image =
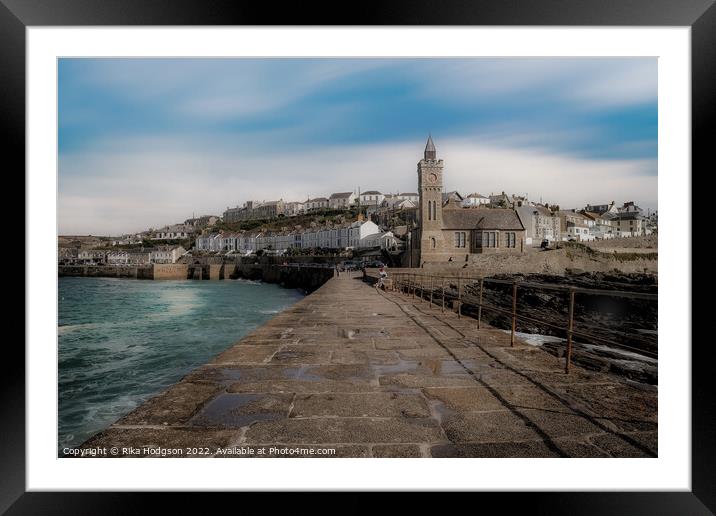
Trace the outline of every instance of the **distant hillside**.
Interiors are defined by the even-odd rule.
[[[108,238],[88,235],[60,235],[58,238],[58,247],[63,248],[87,248],[100,247],[108,244]]]
[[[241,221],[232,223],[218,222],[210,229],[213,231],[227,231],[231,232],[246,231],[279,231],[285,228],[291,230],[298,226],[304,228],[308,228],[313,223],[322,225],[328,222],[335,224],[356,221],[358,214],[357,208],[349,210],[322,210],[314,213],[290,217],[285,217],[281,216],[277,218]]]

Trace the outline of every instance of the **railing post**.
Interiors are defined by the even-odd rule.
[[[461,303],[462,305],[461,296],[461,278],[459,274],[458,276],[458,286],[457,284],[458,290],[458,303],[457,310],[458,318],[462,317],[461,316]]]
[[[514,347],[514,343],[516,324],[516,317],[517,295],[517,282],[514,280],[513,285],[512,314],[511,337],[510,341],[510,345]]]
[[[478,309],[477,328],[480,329],[481,323],[482,304],[483,298],[483,289],[484,279],[482,278],[481,277],[480,282],[479,298],[478,305]]]
[[[421,304],[423,302],[424,294],[424,279],[422,275],[420,277],[420,289],[421,291],[420,300]]]
[[[415,299],[416,295],[416,276],[417,275],[413,274],[413,299]]]
[[[434,282],[434,278],[431,274],[430,279],[430,296],[429,298],[430,308],[432,311],[433,298]]]
[[[568,318],[567,341],[565,369],[565,373],[569,373],[570,369],[572,350],[572,340],[573,326],[574,308],[575,290],[572,286],[569,291],[569,305]]]
[[[444,278],[445,277],[441,278],[441,283],[442,301],[442,305],[441,309],[442,313],[444,313],[445,307],[445,291],[444,282]]]

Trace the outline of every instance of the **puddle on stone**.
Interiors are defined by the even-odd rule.
[[[295,350],[282,350],[275,353],[272,358],[272,361],[278,361],[294,359],[299,359],[307,357],[311,357],[313,354],[309,352],[305,351]]]
[[[272,412],[242,413],[242,409],[247,407],[250,403],[258,399],[261,396],[257,394],[240,394],[226,393],[218,396],[210,402],[197,414],[188,422],[193,426],[216,426],[239,427],[247,426],[257,421],[275,420],[284,416],[280,413]]]
[[[411,360],[399,359],[397,364],[386,365],[378,364],[371,365],[375,373],[380,376],[382,375],[406,373],[417,370],[421,363],[415,360]]]
[[[298,369],[294,378],[298,380],[313,381],[320,381],[324,379],[323,377],[310,373],[316,366],[303,366]]]
[[[452,415],[456,414],[456,412],[448,408],[446,404],[440,400],[436,399],[429,399],[428,402],[431,415],[437,420],[439,424],[448,419]]]

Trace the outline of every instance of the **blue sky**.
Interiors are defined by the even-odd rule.
[[[388,192],[417,190],[415,168],[429,131],[434,136],[439,156],[445,160],[445,187],[466,193],[508,191],[570,207],[599,202],[634,200],[645,208],[657,209],[657,63],[655,58],[508,59],[61,59],[59,65],[59,224],[61,233],[116,234],[181,221],[193,214],[217,213],[248,200],[295,200],[360,188]]]

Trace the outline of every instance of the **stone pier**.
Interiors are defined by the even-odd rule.
[[[244,456],[245,450],[268,450],[264,456],[286,456],[280,449],[304,449],[298,456],[357,457],[653,457],[657,455],[657,389],[631,385],[616,377],[575,367],[565,375],[563,360],[519,341],[511,348],[509,334],[493,328],[476,329],[476,321],[396,292],[383,292],[344,272],[213,359],[86,442],[83,447],[118,447],[120,456],[142,448],[198,448],[192,456]]]

